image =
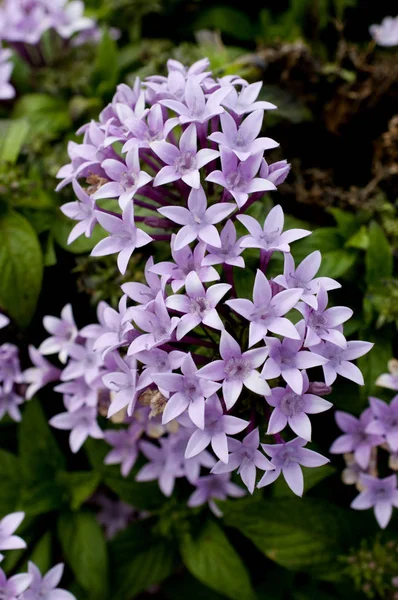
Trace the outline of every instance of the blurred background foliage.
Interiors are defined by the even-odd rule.
[[[397,251],[398,247],[398,63],[395,51],[376,48],[368,33],[369,25],[396,11],[396,2],[357,0],[272,0],[262,3],[216,3],[205,0],[86,0],[87,12],[105,28],[102,42],[64,50],[47,45],[46,65],[35,69],[16,59],[13,81],[18,92],[15,100],[0,106],[0,305],[15,319],[12,334],[21,347],[42,340],[41,318],[45,314],[56,314],[68,302],[73,302],[78,325],[94,320],[94,306],[101,298],[117,305],[122,281],[112,257],[92,260],[86,255],[102,235],[97,231],[92,240],[80,239],[69,247],[66,242],[71,226],[57,208],[73,198],[71,189],[55,194],[56,172],[67,160],[67,141],[78,139],[74,132],[93,117],[109,102],[118,83],[164,71],[167,59],[173,57],[187,64],[207,55],[216,75],[233,74],[264,82],[262,97],[278,105],[278,110],[266,115],[266,133],[280,142],[280,148],[272,152],[270,161],[285,158],[293,164],[291,174],[272,201],[282,204],[290,226],[297,225],[314,230],[313,235],[295,244],[293,253],[297,261],[316,248],[323,253],[322,275],[338,278],[344,286],[332,299],[356,310],[346,330],[349,335],[375,342],[375,350],[359,361],[367,383],[362,389],[345,382],[335,385],[331,398],[336,407],[358,415],[365,407],[378,375],[386,370],[387,361],[397,355],[398,295]],[[8,421],[0,424],[1,515],[21,506],[27,509],[24,536],[33,550],[33,559],[43,570],[61,556],[67,560],[73,591],[80,600],[127,600],[139,596],[177,600],[183,598],[284,600],[395,599],[391,579],[398,574],[398,519],[395,515],[387,531],[376,538],[373,515],[348,511],[352,490],[342,485],[339,474],[344,462],[337,458],[332,465],[307,474],[305,499],[295,499],[281,483],[255,497],[223,505],[224,519],[217,522],[206,513],[186,509],[184,489],[167,501],[152,484],[137,484],[132,476],[124,480],[116,467],[103,467],[104,443],[91,440],[79,457],[71,457],[62,433],[57,442],[38,403],[34,400],[26,409],[16,442],[16,427]],[[127,528],[108,545],[87,501],[99,486],[152,516]],[[325,454],[337,433],[332,413],[317,417],[316,431],[323,431],[317,448]],[[8,571],[27,562],[27,555],[13,550],[5,562]],[[142,262],[137,254],[124,279],[142,279]],[[42,404],[47,417],[56,412],[50,392]],[[259,218],[271,205],[270,197],[252,208]],[[280,271],[282,263],[275,259],[270,267]],[[245,293],[245,279],[241,279],[240,292]],[[113,29],[121,31],[115,41]]]

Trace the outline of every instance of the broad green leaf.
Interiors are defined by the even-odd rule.
[[[328,209],[328,210],[333,216],[337,224],[339,232],[343,237],[347,239],[351,237],[358,229],[359,224],[358,221],[358,216],[355,214],[341,209],[336,207],[333,207]]]
[[[250,498],[239,502],[222,504],[222,508],[226,524],[237,529],[248,538],[269,558],[282,566],[293,570],[306,571],[315,577],[331,580],[340,579],[342,575],[341,566],[338,562],[338,557],[349,549],[351,545],[357,542],[358,536],[365,533],[366,520],[362,516],[348,509],[343,509],[327,502],[308,498],[280,498],[272,500]]]
[[[366,265],[366,279],[368,287],[377,287],[381,285],[383,278],[388,278],[392,276],[393,270],[393,259],[391,247],[382,229],[378,223],[374,221],[369,225],[369,241],[365,259]]]
[[[292,247],[292,253],[296,261],[299,262],[304,259],[307,255],[316,250],[320,250],[322,257],[325,253],[341,249],[343,244],[343,240],[339,234],[337,228],[330,227],[315,229],[312,234],[296,242]]]
[[[233,600],[250,599],[255,597],[247,570],[241,559],[221,528],[214,520],[208,520],[197,537],[187,533],[183,535],[180,545],[181,556],[186,567],[200,582]]]
[[[102,95],[113,92],[113,91],[117,84],[119,76],[118,61],[118,54],[117,45],[114,39],[110,35],[106,30],[103,35],[101,40],[97,47],[97,53],[92,76],[93,84],[97,89],[97,94]],[[110,69],[110,64],[113,67]]]
[[[196,30],[207,29],[218,30],[239,40],[249,40],[253,39],[253,28],[250,19],[244,11],[236,9],[227,5],[216,6],[200,11],[200,15],[197,19],[195,25]]]
[[[70,507],[73,510],[77,510],[96,490],[100,482],[101,476],[100,474],[94,471],[81,471],[76,472],[59,472],[57,478],[57,483],[64,488],[68,498]]]
[[[150,522],[145,521],[140,523],[135,523],[130,526],[113,540],[110,545],[112,584],[112,600],[130,600],[153,585],[158,584],[172,574],[175,560],[174,548],[170,543],[154,537],[151,532]]]
[[[15,211],[10,211],[0,217],[0,304],[21,327],[27,326],[34,314],[41,287],[43,272],[43,260],[40,245],[35,231],[26,219]]]
[[[60,132],[68,130],[72,125],[66,102],[57,97],[46,94],[32,94],[24,94],[16,103],[13,115],[16,118],[26,118],[29,124],[29,139],[36,140],[42,138],[47,139],[51,139],[57,136]]]
[[[26,119],[16,119],[14,120],[0,120],[0,162],[4,162],[13,164],[17,161],[21,148],[27,137],[29,130],[29,125]]]
[[[102,530],[94,514],[87,512],[80,512],[76,513],[63,513],[58,520],[58,535],[67,562],[73,572],[77,582],[85,591],[89,600],[109,600],[108,577],[108,560],[106,544]]]
[[[20,507],[19,503],[20,493],[20,489],[23,481],[21,472],[20,461],[16,456],[4,450],[0,450],[0,479],[1,483],[0,504],[0,519],[9,513],[13,512]]]
[[[34,547],[30,556],[29,559],[41,570],[42,574],[46,573],[50,568],[54,566],[52,562],[52,533],[49,531],[43,535]]]
[[[326,276],[334,278],[338,278],[346,274],[349,269],[353,266],[357,258],[357,252],[343,249],[339,249],[333,251],[327,252],[322,255],[322,263],[317,275],[320,276]]]

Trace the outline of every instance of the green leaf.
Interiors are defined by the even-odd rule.
[[[29,559],[36,564],[43,574],[45,573],[53,566],[52,561],[52,533],[49,531],[41,537],[39,541],[34,547]]]
[[[11,164],[15,164],[20,153],[21,148],[27,137],[29,130],[29,125],[26,119],[17,119],[13,120],[0,120],[0,162],[6,162]]]
[[[108,587],[108,559],[106,545],[103,533],[94,515],[88,512],[80,512],[78,513],[66,513],[61,515],[58,521],[58,534],[64,554],[77,582],[85,591],[90,600],[106,600],[110,598]]]
[[[272,500],[250,498],[235,503],[229,502],[222,505],[225,522],[228,526],[234,527],[247,537],[269,558],[284,567],[293,570],[306,571],[316,577],[328,580],[334,580],[342,577],[342,570],[337,558],[349,549],[351,545],[357,542],[358,536],[365,533],[364,518],[348,509],[342,509],[325,501],[307,498],[280,498]]]
[[[226,5],[222,6],[216,6],[200,11],[200,15],[195,22],[195,30],[209,29],[218,30],[239,40],[252,40],[254,32],[250,19],[245,12]]]
[[[147,590],[150,586],[158,584],[171,575],[173,571],[175,559],[175,552],[169,541],[165,541],[156,538],[152,535],[150,522],[146,521],[133,524],[120,534],[111,542],[110,547],[112,582],[112,600],[128,600]]]
[[[339,232],[344,238],[348,238],[352,236],[358,229],[358,216],[355,214],[341,209],[336,207],[328,208],[328,212],[332,214],[337,224]]]
[[[27,326],[34,314],[41,287],[43,272],[43,260],[40,245],[36,234],[32,227],[27,220],[16,212],[11,211],[0,217],[0,304],[21,327]]]
[[[65,131],[71,128],[72,124],[68,111],[68,107],[66,103],[58,97],[45,94],[33,94],[24,94],[16,103],[13,115],[16,118],[26,117],[30,127],[29,132],[29,139],[34,141],[42,137],[45,139],[56,137],[60,132]]]
[[[180,550],[183,561],[188,570],[202,583],[233,600],[250,599],[255,597],[248,573],[245,566],[223,531],[213,520],[209,520],[196,538],[188,533],[184,534],[180,546]]]
[[[100,482],[101,477],[99,473],[88,471],[83,471],[79,472],[59,472],[57,478],[57,483],[64,488],[68,497],[71,510],[77,510],[96,490]]]
[[[365,259],[366,267],[366,279],[368,287],[377,286],[382,283],[382,279],[391,277],[393,273],[393,259],[391,247],[382,229],[378,223],[374,221],[369,225],[369,241]]]
[[[117,45],[115,41],[110,35],[107,30],[103,35],[101,41],[97,47],[97,53],[92,76],[93,84],[97,89],[97,94],[102,95],[113,92],[119,79],[118,54]],[[111,69],[108,67],[112,65]]]
[[[1,482],[0,505],[0,518],[16,510],[19,506],[20,489],[22,484],[22,477],[19,459],[15,455],[0,449],[0,478]]]
[[[354,264],[357,258],[357,252],[341,249],[332,251],[322,254],[322,263],[317,275],[320,276],[326,276],[336,278],[343,276]]]

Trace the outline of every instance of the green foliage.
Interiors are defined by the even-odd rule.
[[[34,314],[41,287],[43,272],[43,259],[40,245],[34,230],[27,220],[15,211],[10,211],[0,217],[0,304],[22,328],[27,326]]]
[[[27,137],[29,130],[29,125],[26,119],[17,119],[15,120],[0,120],[0,163],[15,164],[23,144]]]
[[[187,532],[183,534],[180,545],[180,551],[184,564],[194,577],[209,587],[233,600],[244,598],[248,600],[255,597],[247,570],[239,556],[221,528],[214,520],[208,520],[197,536]]]

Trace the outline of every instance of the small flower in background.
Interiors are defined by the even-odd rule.
[[[351,504],[351,507],[357,510],[365,510],[370,508],[374,508],[375,516],[381,528],[385,528],[388,524],[391,518],[393,507],[398,507],[397,475],[392,475],[383,479],[364,474],[360,475],[360,483],[364,486],[364,490],[354,500]]]
[[[109,541],[119,532],[124,530],[139,514],[133,507],[122,501],[118,500],[114,500],[103,494],[97,493],[92,499],[99,508],[99,509],[96,515],[97,521],[104,527],[106,537]]]
[[[370,26],[369,30],[372,37],[377,44],[381,46],[390,47],[398,45],[398,16],[395,17],[387,16],[382,21],[380,25],[375,24]]]
[[[376,385],[389,389],[396,391],[398,391],[398,359],[391,359],[388,363],[388,367],[389,373],[386,373],[379,376],[376,381]]]

